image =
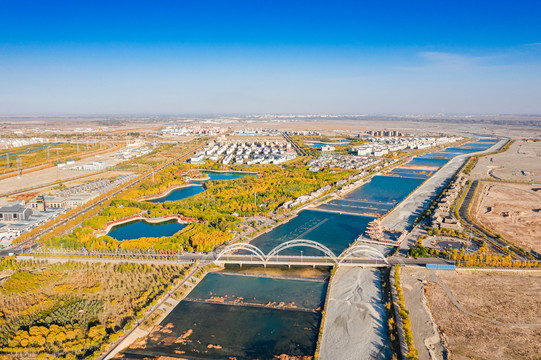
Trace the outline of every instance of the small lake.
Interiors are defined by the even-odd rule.
[[[201,184],[211,181],[220,181],[231,180],[240,178],[249,174],[245,173],[227,172],[226,173],[206,171],[202,171],[203,174],[208,176],[211,179],[203,180],[193,180],[192,182],[194,185],[183,187],[172,191],[164,197],[148,200],[150,202],[159,203],[163,203],[169,201],[177,201],[185,199],[196,195],[205,191],[205,187]]]
[[[150,223],[144,220],[138,220],[118,225],[113,226],[107,235],[117,240],[130,240],[145,237],[170,237],[187,226],[176,221],[178,220],[173,219],[158,223]]]

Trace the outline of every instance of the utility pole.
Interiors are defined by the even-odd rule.
[[[79,144],[77,141],[77,153],[79,153],[80,149],[79,148]]]
[[[21,158],[19,158],[21,157],[17,158],[17,165],[18,177],[20,180],[21,176],[21,169],[22,165],[21,162]]]
[[[9,153],[6,154],[7,162],[7,168],[9,169],[10,168]]]
[[[50,150],[48,146],[47,151],[47,160],[50,160]]]
[[[257,207],[257,193],[254,193],[254,199],[256,207]]]

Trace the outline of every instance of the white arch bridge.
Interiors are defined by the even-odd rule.
[[[338,256],[328,248],[320,243],[311,240],[301,239],[296,239],[282,243],[271,250],[266,254],[262,252],[259,248],[249,243],[237,243],[229,245],[219,252],[214,261],[217,264],[262,265],[315,266],[333,266],[337,265],[346,266],[388,266],[387,260],[383,253],[375,248],[364,244],[356,243],[345,250]],[[303,256],[303,252],[299,251],[300,255],[281,255],[282,251],[293,248],[310,248],[318,250],[322,255],[320,256]]]

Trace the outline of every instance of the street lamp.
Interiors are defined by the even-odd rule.
[[[301,255],[301,262],[302,264],[303,251],[302,250],[300,251]]]

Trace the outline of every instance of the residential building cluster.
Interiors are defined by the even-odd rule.
[[[260,164],[279,164],[296,158],[297,154],[289,142],[282,140],[280,141],[231,141],[219,142],[211,141],[203,149],[198,151],[190,158],[189,162],[193,164],[204,164],[207,159],[213,161],[221,161],[224,165],[235,164],[243,164],[247,165]]]
[[[317,131],[311,130],[296,130],[292,131],[286,131],[286,134],[290,136],[319,136],[322,134]]]
[[[454,137],[391,137],[383,138],[368,138],[369,143],[354,147],[349,149],[349,152],[355,155],[362,156],[383,156],[393,152],[408,149],[426,149],[431,147],[443,145],[460,140],[462,138]]]
[[[467,179],[466,175],[460,175],[447,190],[444,197],[441,198],[432,214],[432,222],[431,226],[434,228],[443,228],[453,230],[461,231],[462,227],[459,221],[452,215],[452,205],[460,194],[461,190],[466,183]]]
[[[38,143],[48,143],[50,139],[42,138],[0,138],[0,149],[7,149],[19,147],[26,146]]]
[[[376,137],[399,137],[403,136],[403,133],[400,132],[395,130],[369,130],[371,131],[367,131],[366,134]]]
[[[228,135],[233,136],[257,136],[261,137],[268,136],[281,136],[281,132],[280,131],[276,129],[254,128],[246,128],[244,129],[237,129],[233,131]]]
[[[182,126],[171,125],[157,132],[160,134],[164,134],[176,136],[214,136],[226,133],[228,129],[224,127],[212,127],[192,126],[188,127]]]
[[[309,167],[309,171],[315,172],[319,171],[324,168],[333,168],[354,169],[359,171],[364,170],[373,166],[381,162],[381,159],[367,157],[367,156],[338,155],[337,155],[332,156],[321,156],[315,159],[311,160],[305,164]]]

